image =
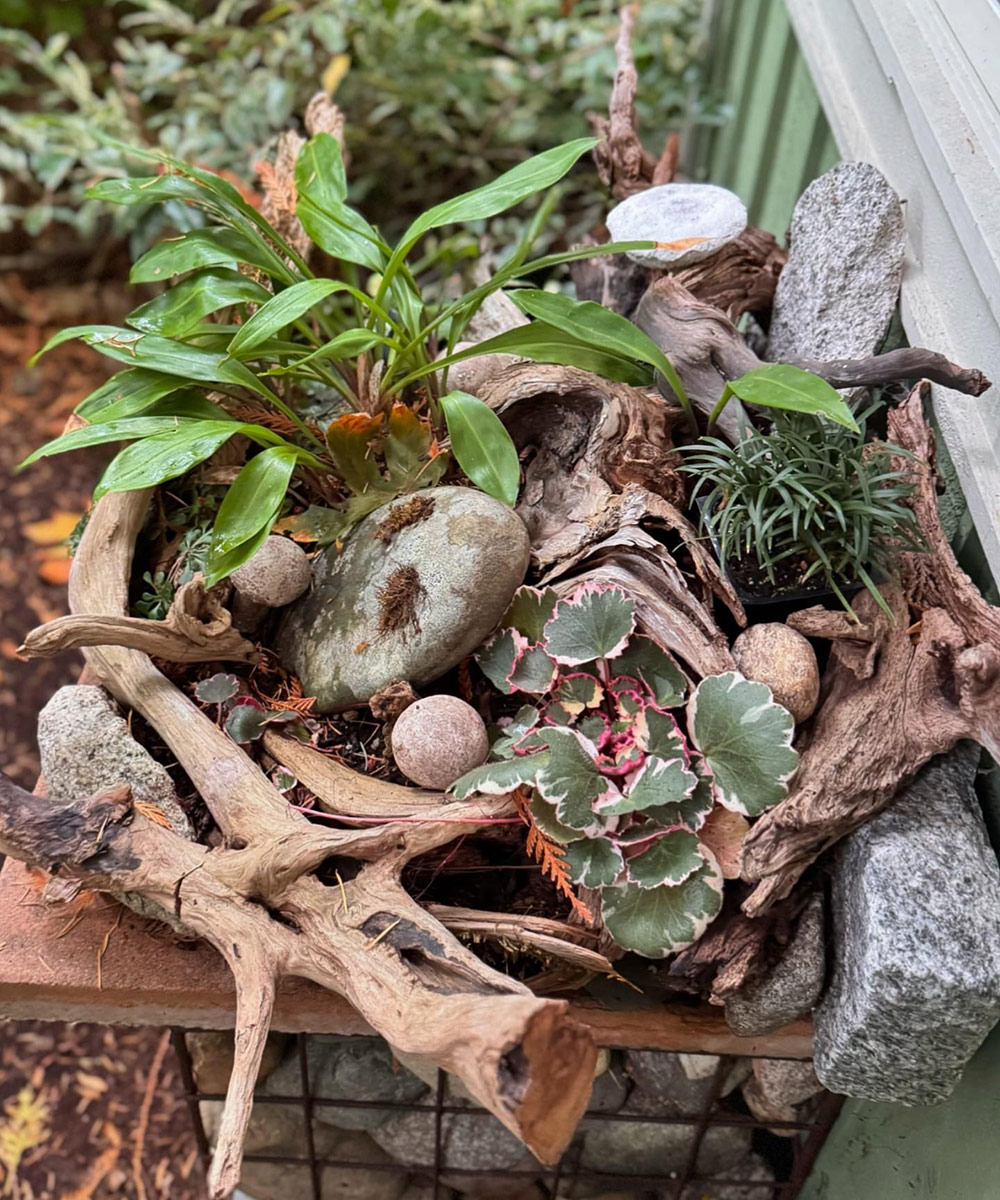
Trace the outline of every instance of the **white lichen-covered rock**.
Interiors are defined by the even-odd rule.
[[[708,257],[739,236],[747,226],[747,209],[739,197],[726,189],[711,184],[679,183],[652,187],[635,193],[609,211],[606,222],[613,241],[652,240],[662,244],[654,249],[629,252],[629,258],[645,267],[677,269]]]
[[[315,588],[289,608],[277,633],[276,648],[284,664],[300,678],[307,695],[315,696],[318,712],[340,711],[365,702],[385,686],[404,679],[417,687],[439,677],[471,653],[498,624],[527,568],[530,550],[528,533],[521,519],[508,506],[470,487],[438,487],[392,501],[361,521],[344,541],[342,550],[332,545],[316,559]]]

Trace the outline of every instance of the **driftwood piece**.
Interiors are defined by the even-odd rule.
[[[154,620],[118,615],[79,613],[57,618],[29,632],[17,653],[26,658],[47,658],[66,650],[92,646],[118,646],[130,648],[167,661],[189,663],[211,661],[258,661],[258,649],[232,626],[230,613],[223,605],[218,588],[205,591],[200,573],[178,589],[165,620]]]
[[[895,619],[890,622],[865,591],[853,605],[860,625],[854,638],[848,637],[842,616],[831,613],[827,626],[835,639],[823,683],[823,698],[789,796],[754,824],[743,846],[743,877],[757,885],[743,907],[750,916],[759,914],[790,891],[805,868],[826,849],[882,809],[898,788],[932,757],[950,749],[962,738],[974,739],[995,755],[1000,751],[1000,611],[987,604],[957,564],[939,523],[930,464],[903,462],[917,472],[918,488],[912,501],[929,553],[901,555],[906,594],[891,585],[881,588]],[[929,454],[933,438],[922,412],[923,384],[889,418],[889,437],[918,456]],[[801,621],[791,618],[789,623],[815,636],[824,634],[823,619],[814,610]],[[918,617],[911,626],[911,603]]]
[[[778,278],[787,258],[787,252],[780,247],[771,233],[749,225],[739,236],[709,256],[673,273],[673,278],[700,301],[722,311],[734,323],[745,313],[767,312],[771,307]]]
[[[733,666],[727,644],[709,609],[713,594],[727,605],[741,624],[746,622],[742,606],[701,539],[677,505],[684,498],[684,483],[675,468],[679,460],[670,435],[683,416],[654,392],[612,383],[576,368],[517,363],[496,373],[477,394],[500,415],[520,452],[525,480],[518,509],[531,537],[532,559],[543,581],[567,590],[583,578],[600,578],[624,588],[636,601],[640,624],[667,648],[678,653],[697,677]],[[669,551],[645,527],[671,534],[689,555],[695,578],[686,577]]]
[[[594,134],[602,139],[594,149],[593,154],[599,178],[618,200],[651,186],[655,178],[658,183],[671,182],[676,167],[677,145],[668,137],[661,160],[654,159],[644,147],[638,135],[635,108],[638,80],[631,44],[635,19],[639,9],[639,3],[631,3],[622,8],[615,47],[616,69],[607,118],[596,114],[587,114]]]
[[[764,364],[746,344],[731,320],[720,310],[695,298],[676,278],[665,275],[657,279],[646,292],[636,311],[635,323],[670,356],[693,403],[705,413],[711,412],[726,382]],[[963,393],[980,396],[991,384],[979,370],[963,368],[932,351],[918,348],[907,348],[864,359],[823,362],[801,359],[787,359],[788,363],[812,371],[836,387],[855,387],[926,378]],[[734,417],[726,411],[718,425],[733,441],[739,432]]]
[[[6,785],[0,795],[0,844],[15,857],[56,866],[89,887],[146,894],[219,949],[237,983],[236,1055],[208,1189],[213,1200],[228,1195],[238,1181],[242,1141],[277,981],[286,974],[306,977],[345,996],[374,1028],[403,1050],[424,1054],[460,1077],[472,1093],[544,1162],[554,1161],[565,1147],[587,1102],[597,1053],[590,1035],[567,1016],[566,1002],[535,998],[526,986],[487,967],[410,897],[399,880],[408,860],[454,839],[470,827],[458,821],[392,822],[361,830],[320,830],[290,808],[253,761],[138,651],[116,646],[88,649],[88,665],[119,700],[140,712],[157,730],[202,796],[225,837],[224,848],[210,850],[150,824],[122,801],[84,799],[54,810]],[[74,612],[123,613],[133,550],[148,504],[148,492],[106,495],[96,506],[74,563],[69,594]],[[343,860],[343,887],[327,887],[311,873],[330,858]]]

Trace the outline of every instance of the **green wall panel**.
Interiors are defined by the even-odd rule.
[[[708,82],[713,96],[723,99],[731,115],[719,128],[700,132],[694,147],[694,176],[733,189],[747,204],[751,220],[783,240],[796,200],[809,182],[838,161],[839,155],[791,27],[784,0],[714,0],[711,23],[712,59]]]

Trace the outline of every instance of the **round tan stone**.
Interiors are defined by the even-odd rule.
[[[409,779],[423,787],[445,790],[462,775],[485,762],[490,749],[484,723],[477,711],[464,701],[451,695],[435,695],[416,701],[401,714],[392,730],[392,752],[397,766]]]

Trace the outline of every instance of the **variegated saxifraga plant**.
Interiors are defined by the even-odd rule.
[[[651,958],[662,958],[696,941],[722,908],[723,877],[716,860],[698,834],[716,804],[753,819],[785,797],[799,759],[792,745],[795,721],[764,684],[747,680],[735,671],[705,678],[689,693],[687,680],[669,654],[650,638],[637,634],[634,604],[620,589],[586,584],[561,601],[552,589],[520,588],[499,630],[476,656],[483,673],[505,694],[523,693],[532,700],[499,726],[488,763],[462,776],[452,787],[458,798],[530,788],[530,815],[543,833],[565,847],[565,858],[573,882],[600,891],[604,926],[620,946]]]

